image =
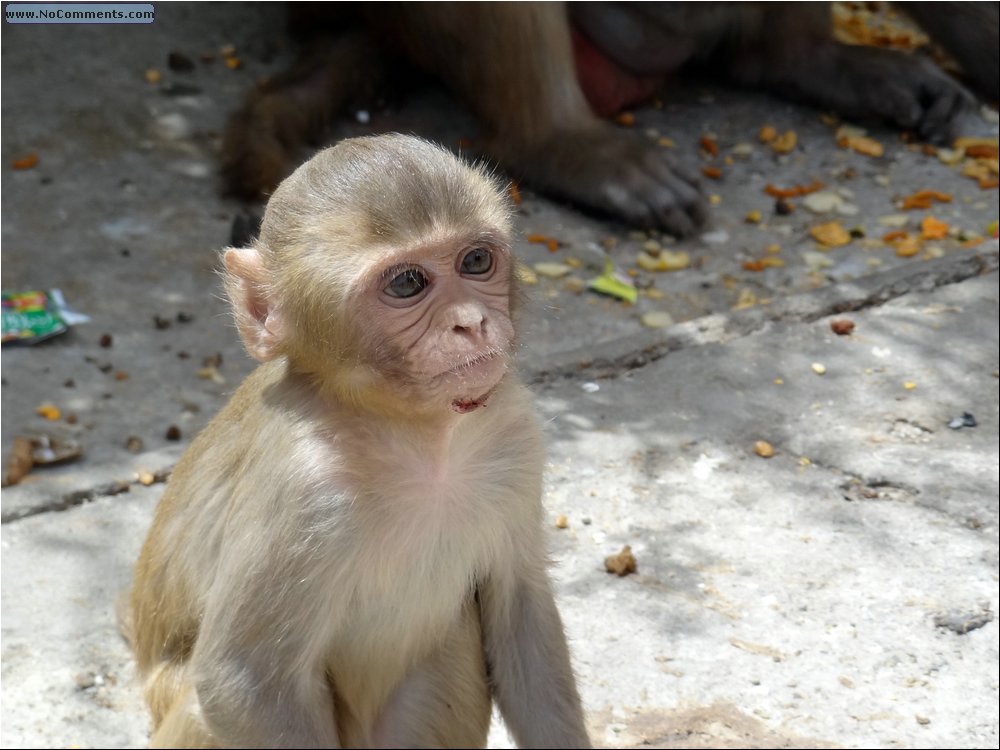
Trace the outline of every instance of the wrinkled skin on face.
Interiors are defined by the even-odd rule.
[[[448,404],[460,414],[481,407],[506,373],[515,333],[510,315],[510,289],[511,261],[507,248],[486,242],[471,243],[451,240],[413,251],[392,254],[367,276],[354,321],[378,336],[366,336],[365,352],[374,367],[392,381],[393,387],[423,403]]]

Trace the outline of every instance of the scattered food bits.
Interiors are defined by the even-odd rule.
[[[846,245],[852,240],[851,233],[844,229],[838,220],[819,225],[810,228],[809,233],[817,242],[826,247],[838,247]]]
[[[908,236],[906,238],[894,244],[895,250],[895,254],[899,257],[912,257],[916,255],[920,252],[921,247],[919,238]]]
[[[28,438],[19,436],[14,439],[12,451],[8,459],[2,482],[3,487],[14,485],[18,483],[31,472],[34,462],[32,441]]]
[[[721,180],[723,173],[721,168],[712,166],[707,166],[703,167],[701,171],[704,176],[710,179],[717,180]]]
[[[116,371],[114,374],[114,379],[120,382],[125,381],[129,379],[129,374],[124,371]]]
[[[682,270],[690,267],[690,255],[685,251],[677,251],[661,250],[655,257],[644,250],[637,255],[636,263],[641,269],[651,272],[669,272]]]
[[[719,148],[714,137],[707,135],[702,135],[699,141],[700,148],[712,157],[719,155]]]
[[[809,458],[805,456],[801,456],[799,460],[800,465],[803,466],[808,466],[812,463],[810,459]]]
[[[39,162],[39,157],[37,153],[32,152],[21,158],[17,159],[12,162],[12,168],[15,170],[26,170],[33,169]]]
[[[782,216],[789,215],[795,211],[795,206],[785,199],[780,198],[776,200],[774,208],[775,214]]]
[[[126,440],[125,446],[126,450],[132,453],[137,453],[141,451],[143,447],[143,442],[141,438],[137,436],[129,436]]]
[[[717,194],[710,194],[708,197],[710,205],[716,206],[722,204],[722,199],[721,195]]]
[[[950,165],[958,163],[965,155],[962,150],[956,149],[939,148],[936,152],[937,158],[943,163]]]
[[[160,83],[162,76],[159,70],[154,68],[150,68],[145,71],[144,75],[146,82],[152,85],[155,85]]]
[[[769,124],[766,124],[761,127],[758,133],[758,138],[760,142],[769,144],[775,140],[778,136],[778,132],[775,127]]]
[[[795,149],[797,144],[797,133],[793,130],[789,130],[784,133],[768,143],[776,153],[783,154],[789,153]]]
[[[816,363],[812,363],[811,367],[812,371],[818,375],[824,375],[828,369],[821,363]]]
[[[952,199],[952,195],[937,191],[924,189],[905,197],[902,202],[902,208],[906,210],[930,208],[933,202],[951,203]]]
[[[560,248],[560,243],[557,239],[547,235],[535,233],[526,236],[526,240],[530,243],[535,244],[544,244],[550,252],[555,252]]]
[[[855,327],[855,323],[849,319],[842,318],[830,321],[830,328],[838,336],[850,335],[853,331]]]
[[[810,183],[803,185],[794,185],[788,188],[781,188],[769,183],[764,187],[764,192],[772,197],[779,198],[784,198],[801,197],[821,190],[826,186],[821,181],[815,180]]]
[[[764,248],[765,253],[769,255],[775,255],[781,253],[781,245],[777,243],[771,243]]]
[[[915,719],[918,724],[923,725],[928,725],[932,722],[930,719],[922,715],[915,715]]]
[[[905,390],[912,390],[916,389],[917,385],[914,381],[904,381],[903,386]]]
[[[869,137],[863,136],[855,136],[841,137],[837,139],[837,143],[841,148],[850,149],[861,154],[874,157],[880,157],[884,155],[884,146],[877,141]]]
[[[772,458],[775,454],[775,449],[769,442],[762,440],[757,440],[754,445],[754,452],[759,456],[765,458]]]
[[[144,486],[150,486],[156,481],[154,473],[144,470],[137,471],[137,481]]]
[[[962,137],[955,140],[953,145],[955,149],[964,153],[964,155],[973,158],[988,158],[997,159],[1000,154],[1000,143],[997,138]]]
[[[182,436],[180,428],[175,425],[170,425],[167,429],[165,433],[165,439],[172,441],[179,441]]]
[[[745,217],[745,222],[749,224],[759,224],[762,220],[762,212],[759,210],[754,210],[747,213]]]
[[[99,345],[103,348],[108,348],[112,346],[113,342],[113,338],[111,334],[107,333],[102,334],[99,340]]]
[[[667,148],[675,148],[676,144],[671,138],[664,136],[657,139],[657,144],[662,147]]]
[[[905,214],[893,214],[883,216],[878,219],[880,225],[895,228],[900,228],[906,225],[909,221],[909,216]]]
[[[538,285],[538,276],[531,268],[518,262],[515,269],[516,276],[521,283],[531,286]]]
[[[551,278],[560,278],[567,275],[572,271],[571,267],[563,263],[551,262],[541,262],[533,265],[534,271],[540,276]]]
[[[620,578],[637,571],[637,561],[629,545],[625,545],[619,553],[609,556],[605,558],[605,565],[607,572],[617,574]]]
[[[569,524],[568,518],[564,515],[559,515],[555,520],[555,527],[559,529],[564,529],[568,528]]]
[[[634,113],[630,112],[622,112],[617,115],[615,119],[618,124],[624,127],[631,127],[635,125],[636,121]]]
[[[36,414],[50,421],[58,421],[61,417],[61,412],[59,408],[50,402],[47,402],[40,405],[36,408]]]
[[[926,216],[921,223],[921,236],[925,239],[942,239],[948,236],[949,224],[939,220],[932,216]]]
[[[674,321],[671,315],[664,311],[651,311],[644,313],[641,317],[641,321],[643,325],[649,328],[664,328],[673,325]]]

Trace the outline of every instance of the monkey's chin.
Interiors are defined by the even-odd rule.
[[[451,398],[452,409],[461,414],[473,411],[483,406],[502,380],[507,370],[507,361],[505,357],[490,353],[446,372],[441,376],[445,382],[451,384],[452,393],[459,392],[462,396]]]

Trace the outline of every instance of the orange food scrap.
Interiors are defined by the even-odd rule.
[[[887,233],[882,237],[884,243],[891,244],[903,240],[909,237],[908,232],[901,230],[895,230]]]
[[[952,195],[937,191],[926,189],[917,192],[904,198],[902,204],[902,209],[923,209],[930,208],[934,201],[948,203],[952,200]]]
[[[794,150],[797,144],[797,133],[793,130],[789,130],[768,143],[775,152],[782,154],[789,153]]]
[[[23,157],[12,162],[13,169],[18,170],[26,170],[34,168],[39,162],[39,158],[37,153],[32,152]]]
[[[753,260],[749,261],[745,261],[741,266],[746,270],[754,272],[759,272],[763,271],[765,267],[761,261],[757,260]]]
[[[961,243],[960,247],[964,249],[974,248],[980,245],[985,242],[985,238],[980,236],[971,238]]]
[[[615,118],[617,123],[622,126],[627,127],[635,126],[635,114],[631,112],[621,112]]]
[[[50,421],[55,421],[61,418],[61,410],[53,404],[48,402],[42,404],[36,408],[36,414]]]
[[[605,558],[605,565],[607,572],[613,573],[621,577],[637,572],[637,561],[631,549],[630,545],[625,545],[619,553],[609,556]]]
[[[909,237],[895,244],[895,254],[899,257],[911,257],[916,255],[920,252],[921,246],[919,238],[915,237]]]
[[[702,168],[702,172],[705,177],[715,180],[721,179],[723,173],[720,167],[707,166]]]
[[[704,135],[700,138],[699,143],[702,149],[711,156],[717,156],[719,152],[719,148],[715,139],[710,136]]]
[[[514,204],[518,206],[522,204],[522,197],[518,186],[516,182],[512,182],[509,186],[509,193],[512,200]]]
[[[1000,180],[996,177],[984,177],[979,179],[978,184],[981,189],[990,189],[1000,187]]]
[[[772,125],[766,124],[759,129],[758,137],[761,143],[770,143],[778,137],[778,132]]]
[[[932,216],[926,216],[921,223],[921,236],[925,239],[942,239],[946,237],[950,226],[946,223],[937,219]]]
[[[817,180],[815,180],[807,185],[795,185],[789,188],[780,188],[770,184],[765,186],[764,191],[769,195],[776,198],[790,198],[803,196],[821,190],[825,187],[823,183]]]
[[[833,221],[827,223],[815,226],[810,228],[809,232],[812,237],[823,246],[830,247],[838,247],[848,244],[851,240],[851,234],[837,221]]]
[[[958,150],[963,151],[966,156],[972,158],[988,158],[997,159],[1000,155],[1000,145],[996,138],[986,138],[964,137],[957,139],[954,143],[954,148]]]
[[[877,141],[866,136],[852,136],[850,137],[840,138],[837,143],[842,148],[850,149],[867,156],[880,157],[884,155],[884,146]]]
[[[558,249],[560,244],[558,240],[549,236],[542,234],[529,234],[526,238],[529,243],[546,245],[550,252],[556,252]]]

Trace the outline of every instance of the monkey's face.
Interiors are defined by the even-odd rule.
[[[450,408],[463,414],[484,404],[503,377],[509,365],[514,336],[510,313],[512,261],[506,246],[481,238],[471,241],[446,241],[406,252],[392,254],[369,275],[357,324],[366,328],[367,358],[397,391],[413,398],[414,403]]]

